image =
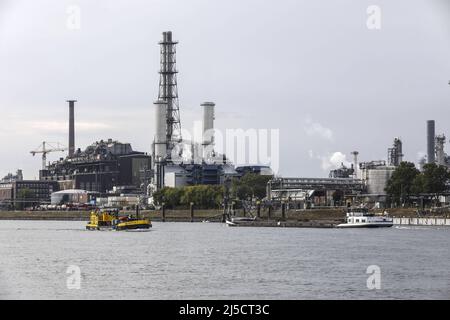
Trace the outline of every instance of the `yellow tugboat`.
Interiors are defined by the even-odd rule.
[[[95,211],[91,212],[90,219],[89,223],[85,226],[87,230],[114,230],[118,231],[135,230],[149,230],[152,226],[150,220],[146,219],[141,219],[139,216],[139,209],[136,210],[136,219],[130,216],[124,217],[119,217],[119,209],[105,209],[101,211]]]

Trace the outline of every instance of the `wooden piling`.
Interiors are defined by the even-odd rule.
[[[163,203],[162,206],[162,222],[166,222],[166,212],[165,203]]]
[[[192,201],[190,204],[190,214],[191,222],[194,222],[194,204]]]
[[[261,216],[261,204],[258,200],[257,205],[257,218],[260,218]]]

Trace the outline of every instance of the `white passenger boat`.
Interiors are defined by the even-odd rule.
[[[228,219],[226,220],[226,224],[230,226],[236,226],[241,222],[254,222],[256,219],[256,217],[234,217],[230,219]]]
[[[393,225],[393,219],[389,217],[386,213],[379,215],[373,213],[369,213],[368,209],[362,208],[364,209],[352,209],[347,212],[347,217],[346,223],[341,224],[336,227],[339,228],[369,228],[392,227]]]

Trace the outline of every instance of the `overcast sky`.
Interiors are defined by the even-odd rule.
[[[438,133],[450,134],[450,6],[448,0],[321,0],[231,0],[223,1],[201,0],[0,0],[0,177],[21,167],[27,178],[36,178],[42,161],[28,153],[44,141],[56,141],[67,145],[67,98],[76,98],[76,145],[83,148],[94,141],[109,138],[131,143],[135,150],[150,152],[154,129],[152,103],[158,96],[159,42],[162,31],[171,30],[179,41],[178,56],[180,106],[183,127],[190,128],[195,120],[201,120],[200,102],[213,100],[217,105],[217,128],[257,128],[280,129],[280,174],[284,176],[327,176],[331,166],[343,160],[338,151],[350,159],[350,151],[359,150],[362,160],[385,159],[394,137],[402,137],[406,159],[415,162],[426,150],[425,120],[436,119]],[[372,4],[381,8],[381,30],[369,30],[367,9]],[[80,29],[67,28],[68,9],[72,4],[80,7]],[[64,154],[55,152],[48,158],[53,161]]]

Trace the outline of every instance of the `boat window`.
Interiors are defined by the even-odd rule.
[[[356,219],[356,223],[359,223],[359,219]]]

